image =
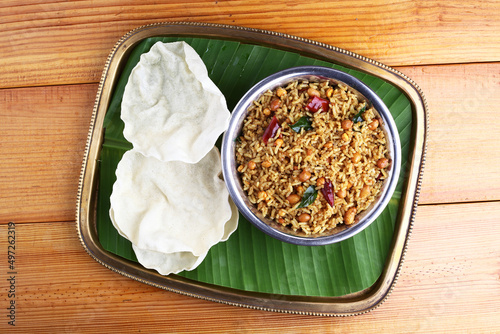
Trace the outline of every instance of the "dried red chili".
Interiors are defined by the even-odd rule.
[[[273,116],[270,122],[263,135],[262,139],[265,145],[267,143],[269,139],[274,137],[279,129],[281,128],[277,118],[276,116]]]
[[[334,199],[333,186],[331,181],[327,180],[326,181],[322,189],[321,188],[321,192],[323,196],[329,205],[332,207],[334,206]]]
[[[316,96],[312,96],[314,97],[310,98],[306,106],[307,111],[315,112],[319,111],[321,108],[324,112],[328,111],[329,102],[330,101]]]

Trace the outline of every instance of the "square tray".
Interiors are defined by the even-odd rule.
[[[406,76],[391,68],[375,61],[335,47],[296,37],[267,31],[230,26],[196,23],[177,22],[149,25],[133,30],[120,39],[108,57],[99,87],[93,112],[82,168],[77,199],[76,218],[77,230],[83,247],[93,258],[106,267],[127,277],[161,288],[186,295],[228,304],[265,310],[315,315],[354,315],[370,311],[379,305],[387,298],[396,282],[404,257],[417,205],[425,157],[425,140],[427,128],[427,106],[423,94],[418,86]],[[339,296],[296,295],[258,292],[218,285],[188,278],[190,275],[173,275],[163,276],[152,270],[146,269],[136,262],[115,254],[104,247],[99,238],[97,216],[99,185],[99,163],[104,137],[104,120],[114,91],[123,68],[134,48],[144,40],[153,37],[186,39],[197,38],[231,41],[281,50],[364,73],[381,79],[400,90],[411,103],[411,127],[409,135],[408,159],[402,172],[404,176],[401,182],[401,195],[391,243],[382,272],[375,283],[361,291]]]

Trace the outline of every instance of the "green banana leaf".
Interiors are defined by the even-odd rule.
[[[97,228],[99,239],[104,249],[132,261],[137,261],[129,241],[120,236],[114,228],[108,215],[111,190],[116,179],[115,174],[116,167],[124,152],[132,147],[122,135],[124,125],[120,118],[120,107],[124,88],[131,71],[138,62],[141,54],[148,51],[156,41],[168,42],[184,40],[196,50],[206,64],[210,77],[225,95],[230,111],[253,84],[278,70],[301,65],[319,65],[335,68],[352,74],[370,86],[384,101],[393,115],[400,135],[403,153],[400,179],[393,197],[385,210],[370,226],[356,236],[337,244],[311,247],[301,246],[280,242],[262,233],[240,215],[239,227],[229,240],[215,245],[200,266],[192,271],[186,271],[178,274],[196,281],[243,290],[276,294],[314,296],[340,296],[359,291],[371,286],[380,276],[389,253],[400,203],[402,187],[408,178],[407,169],[412,118],[411,103],[398,88],[376,77],[331,63],[272,48],[224,40],[201,38],[156,37],[143,40],[132,52],[123,70],[113,93],[112,99],[104,121],[105,137],[100,158],[100,174],[97,213]]]

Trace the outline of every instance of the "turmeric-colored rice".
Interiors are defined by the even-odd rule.
[[[236,145],[236,158],[244,189],[249,199],[263,215],[294,231],[311,235],[326,233],[340,224],[350,225],[357,221],[357,216],[377,198],[387,174],[390,163],[382,121],[366,101],[358,100],[358,96],[343,84],[333,84],[329,81],[311,82],[304,80],[293,82],[263,94],[250,108]],[[264,134],[274,117],[278,124],[269,139],[269,130]],[[324,102],[318,111],[311,101],[316,96],[315,100]]]

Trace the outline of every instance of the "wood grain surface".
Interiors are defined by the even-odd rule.
[[[0,325],[0,332],[40,333],[115,332],[148,332],[339,333],[393,332],[398,333],[500,333],[500,149],[499,107],[500,103],[500,1],[327,0],[266,1],[262,0],[236,1],[176,0],[166,1],[107,1],[101,0],[65,1],[5,0],[0,3],[0,193],[0,255]],[[94,261],[81,246],[75,227],[75,202],[84,147],[101,72],[111,49],[125,33],[142,25],[170,21],[215,23],[270,30],[315,40],[355,52],[394,67],[414,80],[423,90],[429,106],[426,164],[417,214],[404,264],[394,291],[380,307],[364,315],[343,318],[317,317],[274,313],[235,307],[185,296],[151,287],[116,274]],[[16,327],[7,324],[8,290],[8,222],[16,222]]]
[[[419,203],[426,204],[500,200],[500,150],[497,145],[500,141],[500,127],[498,109],[500,102],[500,63],[485,63],[481,64],[406,67],[398,69],[415,80],[425,93],[429,108],[429,118],[428,149],[421,194]]]
[[[352,51],[392,66],[496,61],[500,52],[500,5],[498,1],[416,1],[408,0],[386,1],[354,1],[347,0],[333,1],[315,0],[269,1],[265,0],[239,1],[189,0],[179,1],[116,1],[102,0],[61,2],[51,1],[7,0],[0,3],[0,46],[0,67],[4,70],[0,74],[0,87],[85,83],[98,81],[107,56],[118,39],[129,31],[142,25],[168,21],[201,22],[234,25],[276,31],[322,42]]]
[[[481,204],[460,204],[423,206],[419,208],[403,270],[395,289],[385,303],[371,312],[356,317],[338,318],[290,315],[240,308],[183,296],[136,282],[106,269],[89,257],[80,245],[73,223],[20,224],[16,227],[18,255],[18,325],[16,329],[28,332],[154,332],[203,332],[294,333],[305,332],[312,333],[335,332],[364,333],[378,331],[410,333],[419,332],[460,332],[466,328],[477,328],[492,333],[498,330],[498,297],[500,293],[498,262],[500,247],[497,236],[500,232],[500,203],[494,202]],[[6,238],[0,238],[0,249],[6,249]],[[8,282],[0,279],[0,289],[5,290]],[[5,235],[6,225],[0,225],[1,235]],[[458,228],[465,223],[475,228]],[[0,329],[6,329],[6,322],[0,322]],[[436,239],[442,240],[436,246]],[[491,232],[484,234],[485,228]]]

